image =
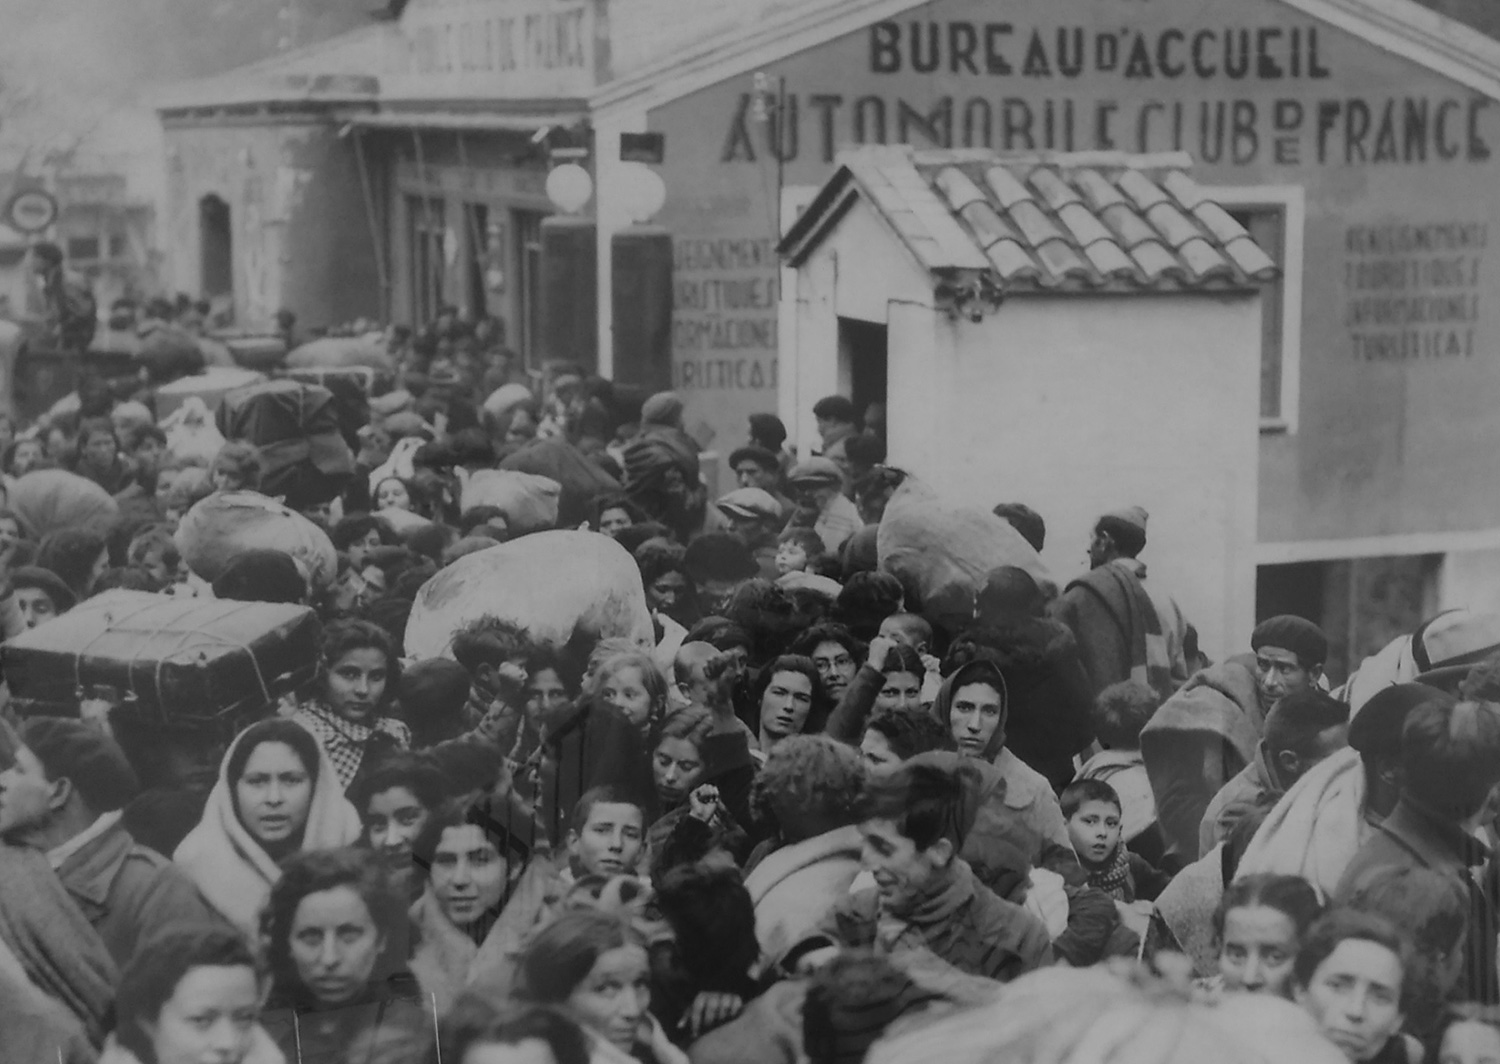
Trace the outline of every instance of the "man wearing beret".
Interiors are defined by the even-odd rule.
[[[217,917],[185,874],[164,857],[137,844],[121,823],[122,810],[139,789],[137,778],[119,745],[95,725],[72,719],[35,716],[20,726],[21,745],[9,766],[0,772],[0,837],[44,852],[62,883],[101,938],[117,966],[124,969],[140,945],[171,924],[186,922],[213,922]]]
[[[1158,818],[1172,851],[1185,862],[1195,861],[1200,855],[1200,826],[1214,795],[1256,758],[1267,715],[1275,704],[1293,693],[1315,689],[1327,654],[1327,639],[1316,625],[1302,618],[1286,615],[1265,620],[1252,632],[1251,654],[1237,655],[1197,673],[1158,710],[1141,734],[1141,747],[1157,804]]]

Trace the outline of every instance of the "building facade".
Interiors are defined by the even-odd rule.
[[[1258,411],[1257,513],[1237,518],[1254,524],[1259,613],[1293,610],[1324,619],[1344,666],[1444,604],[1500,608],[1500,474],[1488,457],[1500,437],[1500,314],[1489,234],[1500,204],[1491,192],[1500,166],[1500,45],[1411,0],[1014,0],[1000,8],[985,0],[750,0],[732,5],[690,0],[410,0],[394,21],[369,28],[357,63],[310,57],[300,70],[305,97],[323,74],[365,75],[371,84],[358,98],[327,99],[306,169],[337,176],[338,221],[282,211],[264,261],[311,262],[305,282],[272,282],[253,313],[287,302],[307,322],[327,323],[357,311],[418,323],[442,302],[503,317],[532,360],[569,356],[534,344],[536,254],[549,149],[559,143],[587,146],[597,194],[587,209],[597,224],[598,368],[612,370],[611,238],[631,220],[620,191],[621,135],[654,130],[663,136],[666,204],[656,219],[674,239],[673,383],[687,400],[688,420],[721,456],[743,441],[748,414],[779,409],[803,451],[817,442],[807,404],[791,406],[778,369],[782,276],[774,245],[849,144],[895,143],[1006,152],[1183,151],[1194,157],[1194,173],[1276,259],[1283,279],[1263,297],[1260,388],[1242,398]],[[1084,566],[1087,522],[1052,527],[1046,559],[1061,579]],[[227,137],[202,165],[228,157],[232,111],[199,92],[199,123]],[[1188,390],[1128,397],[1150,417],[1168,419],[1192,399]],[[857,402],[902,401],[875,370],[852,382]],[[209,184],[187,175],[184,234]],[[987,506],[1013,495],[1005,480],[970,487]],[[192,137],[185,109],[165,113],[169,139]],[[312,189],[320,179],[263,178],[261,188]],[[185,234],[172,242],[183,262],[203,260]],[[348,296],[325,291],[333,267]],[[1086,506],[1102,511],[1128,500],[1098,498]],[[264,121],[241,139],[269,137]]]

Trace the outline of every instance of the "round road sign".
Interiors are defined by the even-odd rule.
[[[4,208],[4,217],[11,227],[23,233],[32,234],[42,232],[56,221],[59,209],[56,199],[47,191],[40,189],[30,189],[18,192],[9,199]]]

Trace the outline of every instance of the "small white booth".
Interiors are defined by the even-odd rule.
[[[779,409],[803,454],[817,439],[811,408],[820,397],[836,393],[887,403],[889,464],[919,474],[948,499],[987,509],[1002,501],[1022,501],[1043,515],[1048,529],[1044,558],[1062,587],[1087,566],[1085,550],[1097,516],[1123,505],[1142,505],[1151,515],[1144,560],[1198,629],[1204,650],[1216,659],[1247,649],[1254,616],[1262,314],[1260,287],[1277,269],[1241,226],[1189,177],[1187,155],[1131,156],[1114,153],[1013,156],[975,150],[928,151],[883,146],[852,149],[783,239]]]

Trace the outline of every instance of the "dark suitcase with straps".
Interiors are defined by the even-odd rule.
[[[132,719],[167,727],[233,727],[272,712],[279,698],[309,683],[317,674],[320,626],[313,610],[293,605],[175,597],[114,589],[0,646],[0,660],[16,712],[21,716],[48,715],[78,716],[81,699],[103,697],[122,705]]]

